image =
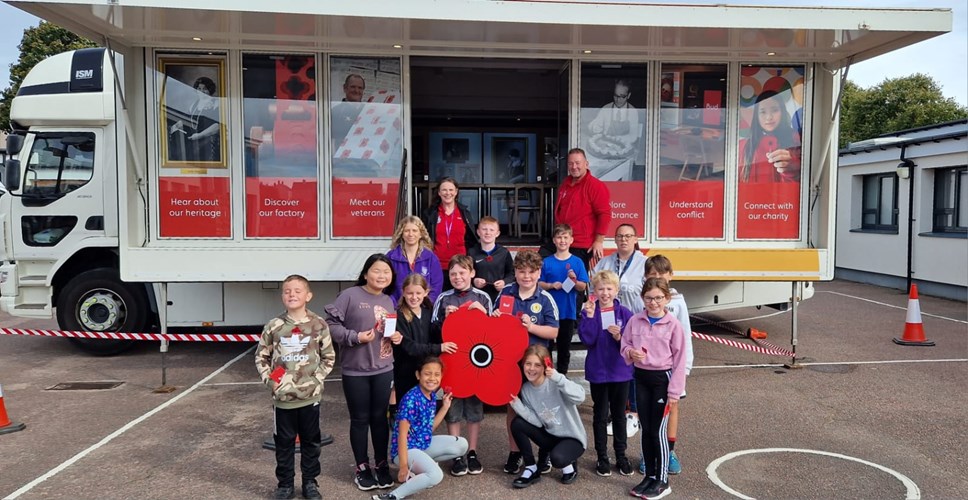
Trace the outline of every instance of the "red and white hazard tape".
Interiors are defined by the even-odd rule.
[[[796,357],[795,353],[783,349],[771,344],[761,341],[757,341],[768,345],[772,348],[766,348],[712,336],[696,332],[692,332],[692,337],[741,349],[763,354],[787,357]]]
[[[176,334],[142,333],[97,332],[68,331],[0,328],[0,335],[15,335],[94,339],[116,340],[183,341],[210,342],[258,342],[261,336],[257,334]]]

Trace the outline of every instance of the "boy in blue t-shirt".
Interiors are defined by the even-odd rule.
[[[550,293],[557,305],[559,313],[559,327],[557,335],[557,353],[556,368],[563,376],[567,374],[570,358],[570,344],[576,328],[577,318],[577,294],[586,290],[589,278],[583,262],[580,258],[570,253],[570,247],[574,240],[572,228],[566,224],[559,224],[554,227],[553,238],[557,253],[544,259],[539,282],[539,286]]]

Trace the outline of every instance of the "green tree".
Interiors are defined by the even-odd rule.
[[[0,130],[7,131],[11,130],[10,119],[10,108],[13,99],[16,95],[24,78],[36,64],[47,57],[67,51],[83,48],[96,47],[94,43],[56,25],[42,21],[38,26],[25,29],[23,37],[19,46],[20,54],[18,61],[10,66],[10,85],[0,93]]]
[[[842,107],[840,135],[840,146],[844,147],[849,143],[873,138],[885,134],[901,130],[951,121],[968,117],[968,108],[961,106],[952,98],[945,98],[938,83],[928,76],[919,73],[909,76],[885,80],[881,83],[868,89],[863,89],[849,81],[845,87]]]

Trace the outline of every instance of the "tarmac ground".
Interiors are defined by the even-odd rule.
[[[903,334],[908,296],[895,290],[842,281],[818,284],[815,297],[800,304],[796,369],[783,366],[791,359],[755,353],[695,338],[695,363],[681,407],[678,453],[684,472],[671,478],[672,498],[844,498],[859,499],[968,498],[968,398],[968,310],[965,303],[921,296],[920,303],[926,336],[936,347],[899,346],[891,340]],[[273,453],[260,447],[271,434],[272,416],[269,395],[257,379],[251,343],[173,343],[167,358],[167,383],[177,389],[169,394],[152,392],[161,385],[161,360],[157,343],[145,342],[124,355],[92,358],[62,339],[0,335],[0,383],[5,407],[12,421],[26,423],[26,430],[0,435],[0,498],[44,499],[131,498],[268,498],[275,488]],[[579,461],[580,477],[573,485],[561,485],[556,470],[525,491],[511,489],[511,477],[500,471],[508,451],[503,410],[494,409],[485,418],[478,452],[486,470],[480,476],[446,477],[438,486],[412,497],[421,499],[532,498],[578,499],[624,496],[643,476],[595,476],[595,451],[588,450]],[[353,461],[348,442],[348,416],[337,369],[327,382],[322,408],[322,429],[335,437],[335,443],[323,448],[320,488],[325,498],[368,498],[379,491],[360,492],[353,483]],[[742,331],[751,326],[769,332],[768,342],[790,349],[790,312],[747,308],[693,317],[693,330],[726,339],[750,343],[728,329]],[[116,388],[100,390],[49,390],[61,382],[122,381]],[[21,328],[56,328],[55,323],[0,315],[0,325]],[[582,380],[583,351],[573,356],[570,378]],[[580,408],[591,443],[591,397]],[[635,463],[640,451],[637,434],[628,447]]]

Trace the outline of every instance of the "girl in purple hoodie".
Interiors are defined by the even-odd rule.
[[[585,366],[585,378],[589,382],[593,406],[593,428],[594,444],[597,455],[596,473],[600,476],[611,476],[611,468],[607,447],[607,426],[610,413],[614,431],[613,442],[616,469],[623,475],[631,475],[633,470],[626,454],[627,444],[625,408],[630,382],[633,377],[633,368],[627,364],[620,351],[620,342],[622,338],[622,329],[634,314],[617,300],[620,284],[619,276],[612,270],[602,270],[591,277],[593,293],[583,307],[578,319],[578,333],[581,340],[587,347]]]
[[[639,416],[642,426],[642,448],[646,466],[645,479],[629,492],[633,496],[649,499],[659,499],[671,493],[668,478],[669,450],[667,436],[668,415],[671,408],[676,405],[685,388],[685,336],[682,326],[672,314],[668,314],[665,307],[672,296],[667,281],[661,278],[647,278],[643,285],[642,296],[646,309],[631,318],[622,335],[621,352],[627,363],[633,365]]]

